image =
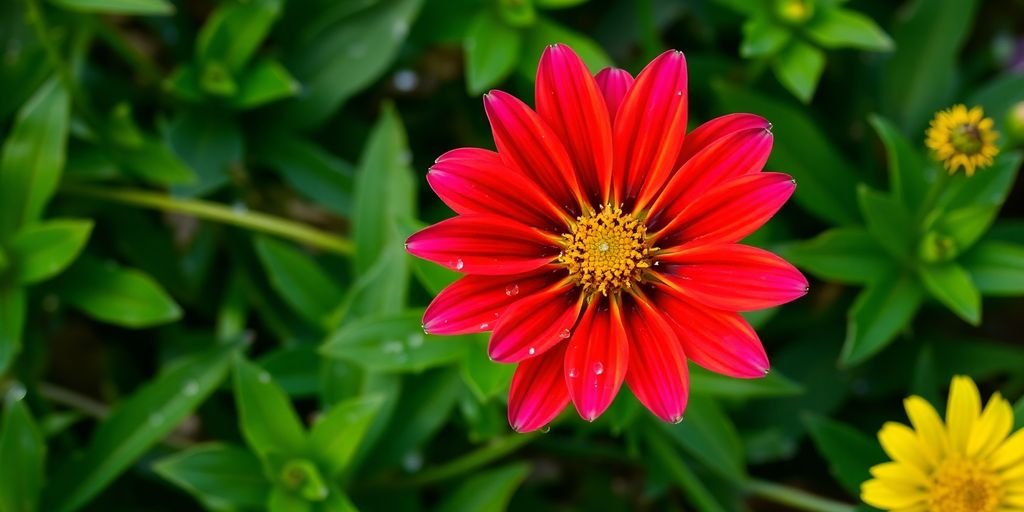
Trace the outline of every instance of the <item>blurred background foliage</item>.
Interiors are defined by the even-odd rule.
[[[591,0],[4,0],[0,7],[0,345],[0,510],[443,510],[853,510],[868,467],[884,459],[873,435],[884,420],[902,420],[901,397],[914,392],[936,402],[951,374],[964,373],[1016,400],[1024,393],[1024,212],[1019,174],[1024,124],[1024,4],[1019,0]],[[773,361],[774,373],[758,381],[731,380],[694,368],[687,420],[675,426],[658,423],[625,391],[603,418],[590,425],[568,413],[543,434],[512,434],[504,417],[511,367],[488,361],[485,335],[434,338],[419,327],[423,308],[456,274],[407,256],[401,242],[417,228],[450,215],[424,186],[423,174],[435,157],[456,146],[492,146],[479,94],[499,86],[529,101],[540,49],[556,41],[572,46],[594,71],[613,64],[634,72],[667,47],[685,50],[690,68],[691,125],[730,111],[756,112],[774,122],[775,148],[768,168],[791,173],[799,183],[794,202],[749,242],[776,250],[816,278],[807,297],[784,308],[751,314]],[[959,102],[983,106],[1000,131],[1001,154],[991,168],[950,177],[923,150],[924,128],[935,111]],[[1024,426],[1024,401],[1017,401],[1017,427]]]

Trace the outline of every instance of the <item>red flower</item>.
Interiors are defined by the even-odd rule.
[[[483,98],[498,152],[464,147],[441,155],[426,177],[432,189],[458,215],[417,232],[406,242],[409,253],[467,274],[440,293],[425,311],[424,328],[431,334],[456,334],[492,331],[488,353],[494,361],[518,364],[510,388],[509,421],[517,432],[536,430],[551,421],[571,400],[584,420],[594,420],[608,408],[624,381],[639,400],[662,420],[676,422],[682,418],[688,395],[687,358],[712,371],[739,378],[763,377],[770,365],[756,332],[736,311],[762,310],[805,295],[808,282],[798,270],[770,252],[737,243],[769,220],[794,192],[795,182],[785,174],[761,172],[772,145],[771,123],[752,114],[733,114],[714,119],[687,134],[687,72],[683,53],[669,50],[650,63],[635,80],[625,70],[605,69],[594,78],[568,46],[547,47],[540,61],[536,85],[536,112],[510,94],[494,90]]]

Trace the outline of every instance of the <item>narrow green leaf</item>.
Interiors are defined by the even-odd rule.
[[[849,312],[847,333],[841,356],[841,363],[845,365],[856,365],[866,360],[889,344],[895,337],[911,320],[921,305],[924,291],[915,279],[907,274],[885,276],[869,284],[858,296]]]
[[[854,428],[835,420],[820,416],[807,414],[803,419],[819,453],[828,461],[830,470],[839,483],[852,495],[859,496],[861,483],[870,478],[869,469],[873,465],[885,462],[887,459],[878,442]]]
[[[562,43],[572,48],[580,57],[592,73],[596,73],[602,69],[613,65],[612,61],[599,44],[585,34],[574,31],[560,24],[543,17],[539,17],[536,23],[529,27],[524,34],[523,50],[519,62],[519,74],[532,82],[535,78],[539,60],[546,46],[557,43]]]
[[[930,233],[934,237],[938,237],[936,245],[941,247],[942,257],[925,261],[946,261],[954,258],[972,247],[986,232],[997,215],[999,210],[999,206],[983,205],[976,205],[943,212],[936,222]],[[928,242],[927,238],[922,242]]]
[[[983,241],[962,257],[959,261],[971,275],[972,280],[982,295],[993,296],[1009,296],[1024,295],[1024,245],[994,240]]]
[[[148,275],[138,270],[122,267],[111,261],[101,261],[84,254],[53,282],[62,299],[98,320],[130,328],[143,328],[175,321],[183,315],[181,309],[159,284]]]
[[[913,244],[917,236],[914,221],[909,212],[898,202],[887,194],[872,189],[862,184],[858,189],[858,195],[862,213],[866,222],[868,232],[873,236],[877,243],[899,261],[909,261],[913,255]]]
[[[652,429],[643,437],[650,445],[650,452],[649,456],[655,463],[659,474],[664,473],[674,480],[696,509],[701,512],[725,512],[726,510],[718,501],[706,485],[683,460],[666,439],[666,435]]]
[[[292,308],[294,312],[317,325],[326,326],[328,318],[332,312],[342,302],[343,292],[329,275],[310,257],[291,245],[262,235],[254,240],[256,251],[274,289]]]
[[[315,395],[320,388],[319,376],[315,369],[321,365],[322,361],[313,346],[309,344],[300,344],[292,347],[281,347],[266,354],[258,360],[258,364],[270,374],[275,382],[291,397],[303,397]]]
[[[0,240],[4,240],[23,226],[33,222],[39,218],[58,185],[65,161],[65,150],[69,120],[70,103],[68,95],[56,79],[51,79],[42,85],[34,95],[22,106],[4,143],[0,157]]]
[[[826,48],[850,47],[873,51],[888,51],[893,49],[893,41],[872,19],[855,11],[839,8],[821,9],[819,15],[815,16],[805,29],[812,39]]]
[[[46,455],[46,444],[30,412],[21,397],[9,396],[4,407],[3,421],[0,425],[0,463],[0,510],[12,512],[36,512],[44,480],[44,467]]]
[[[167,135],[168,142],[173,150],[198,175],[198,181],[188,185],[178,185],[172,188],[175,195],[194,197],[204,195],[227,183],[229,167],[243,159],[245,147],[240,129],[233,117],[208,107],[197,107],[182,112],[170,122]]]
[[[792,263],[822,278],[845,283],[862,284],[872,281],[892,269],[895,265],[893,259],[882,249],[871,235],[863,227],[845,227],[828,230],[812,240],[783,246],[777,251]]]
[[[1003,134],[1007,133],[1006,121],[1008,117],[1008,113],[1012,106],[1022,99],[1020,91],[1024,89],[1024,74],[1019,73],[1012,70],[1007,70],[997,78],[987,81],[967,99],[966,105],[973,106],[977,105],[983,107],[985,115],[993,119],[996,130]]]
[[[88,240],[93,224],[91,220],[62,219],[64,220],[51,220],[24,228],[14,235],[10,242],[9,246],[14,262],[13,277],[16,282],[22,284],[31,284],[51,278],[65,269],[80,253]]]
[[[708,469],[729,480],[742,483],[746,475],[743,459],[743,449],[741,440],[732,422],[716,401],[708,397],[693,394],[689,399],[685,419],[677,424],[661,423],[662,428],[669,433],[671,438],[685,450],[704,464]]]
[[[466,75],[468,91],[472,94],[479,94],[499,83],[511,73],[515,66],[520,54],[521,38],[520,31],[507,25],[490,9],[483,9],[474,20],[469,29],[463,44],[466,54]]]
[[[353,198],[353,170],[351,165],[329,153],[318,145],[297,137],[275,136],[271,143],[262,143],[253,148],[257,158],[276,170],[283,180],[299,192],[330,211],[346,217],[351,214]]]
[[[50,0],[50,2],[66,9],[84,12],[95,12],[107,14],[134,15],[172,15],[175,11],[174,6],[164,0]]]
[[[260,59],[244,71],[239,81],[239,89],[237,95],[231,99],[233,107],[245,110],[253,108],[296,95],[301,90],[301,86],[278,61],[270,59]]]
[[[248,444],[262,459],[269,454],[288,455],[302,453],[306,443],[306,434],[301,422],[286,395],[273,381],[269,373],[240,357],[236,362],[234,374],[234,392],[239,411],[239,422],[240,428]]]
[[[979,381],[986,380],[1002,376],[1015,376],[1024,365],[1024,348],[1014,344],[975,338],[948,340],[935,340],[932,344],[935,356],[936,373],[944,384],[955,374],[969,375]]]
[[[916,212],[921,206],[930,185],[936,178],[935,174],[936,166],[928,164],[913,144],[889,121],[883,117],[876,115],[871,115],[868,120],[884,144],[886,151],[890,182],[890,186],[893,196],[908,208],[912,212]]]
[[[43,509],[64,512],[78,509],[88,502],[157,443],[171,432],[215,390],[225,378],[231,361],[237,350],[234,346],[218,346],[201,354],[177,362],[141,388],[116,408],[94,433],[82,457],[67,464],[51,479],[44,495],[48,503]]]
[[[492,512],[504,512],[515,491],[530,472],[530,466],[525,463],[518,463],[480,472],[470,477],[463,482],[439,504],[436,510],[440,512],[459,512],[463,511]]]
[[[794,40],[777,54],[772,62],[772,68],[779,81],[792,93],[804,103],[808,103],[813,96],[825,64],[825,55],[823,51],[809,44],[800,41]]]
[[[171,148],[168,142],[146,136],[140,145],[134,147],[120,148],[116,154],[116,160],[120,162],[125,170],[132,175],[153,185],[187,185],[196,184],[198,179],[197,175]]]
[[[154,471],[162,477],[192,495],[208,509],[226,511],[260,509],[267,503],[269,484],[265,476],[259,459],[243,448],[220,443],[207,443],[193,446],[156,462],[153,466]]]
[[[964,320],[973,325],[978,325],[981,320],[981,297],[970,276],[964,268],[954,263],[943,263],[945,264],[925,265],[918,267],[919,274],[925,287],[934,298],[945,305]]]
[[[25,288],[7,285],[0,285],[0,371],[5,373],[21,350],[24,325],[27,311]]]
[[[465,339],[453,337],[441,337],[424,334],[422,324],[422,311],[416,310],[399,314],[360,319],[348,322],[330,336],[321,348],[321,353],[327,356],[347,360],[373,371],[420,371],[461,359],[468,348]]]
[[[461,373],[464,381],[480,402],[486,402],[508,388],[515,369],[515,365],[499,364],[494,362],[487,355],[488,336],[484,334],[472,336],[477,339],[469,340],[471,346],[467,348],[461,366]]]
[[[969,207],[991,206],[996,210],[1003,205],[1010,192],[1024,158],[1024,153],[1017,151],[1008,151],[1000,154],[996,157],[992,166],[977,172],[974,176],[970,177],[960,174],[949,177],[951,181],[938,201],[938,206],[946,210],[952,210]]]
[[[267,504],[267,510],[270,512],[311,512],[313,509],[313,503],[308,501],[297,495],[289,492],[279,487],[275,486],[270,491],[270,495]]]
[[[791,32],[778,24],[770,16],[756,16],[747,20],[742,27],[743,37],[740,49],[740,55],[745,58],[772,56],[781,50],[792,38]]]
[[[237,1],[226,2],[216,9],[209,18],[197,37],[196,46],[197,59],[202,67],[215,63],[226,65],[230,73],[239,73],[260,45],[280,13],[282,6],[281,0],[250,0],[245,2]]]
[[[327,478],[332,479],[347,467],[382,405],[382,399],[374,396],[363,396],[334,404],[332,408],[317,419],[312,426],[308,443],[308,450],[318,461]]]
[[[752,379],[737,379],[724,376],[696,366],[690,366],[690,386],[693,394],[711,397],[742,399],[798,395],[804,392],[803,386],[774,371],[762,378]]]

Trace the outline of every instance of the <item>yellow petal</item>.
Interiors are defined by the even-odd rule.
[[[958,454],[965,454],[970,434],[974,425],[977,421],[980,414],[980,398],[978,390],[975,384],[969,377],[961,376],[954,376],[952,382],[947,406],[946,417],[951,450]]]
[[[926,497],[925,492],[906,492],[901,488],[894,488],[884,482],[876,480],[870,480],[862,484],[861,489],[861,499],[866,503],[877,508],[890,510],[915,506],[925,501]]]
[[[923,446],[930,463],[935,466],[943,459],[948,450],[948,439],[945,428],[935,409],[925,400],[918,396],[912,396],[904,400],[904,405],[908,416]]]
[[[1017,494],[1011,495],[1005,497],[1002,504],[1005,506],[1018,507],[1024,507],[1024,494]]]
[[[903,485],[918,486],[924,488],[928,488],[930,481],[927,476],[915,467],[910,465],[897,462],[887,462],[873,466],[870,470],[871,475],[879,480],[896,483],[897,482]]]
[[[896,509],[892,512],[928,512],[928,507],[927,503],[921,503],[913,506]]]
[[[1014,415],[1012,407],[997,391],[990,399],[978,422],[974,426],[968,442],[967,449],[968,455],[984,458],[988,456],[1006,439],[1013,427]]]
[[[928,461],[919,439],[909,427],[895,422],[887,422],[878,434],[879,440],[882,447],[892,460],[914,466],[923,473],[928,474],[932,466]]]
[[[1024,429],[1021,429],[1012,435],[996,449],[991,458],[991,465],[997,470],[1001,470],[1010,466],[1016,463],[1024,464]]]

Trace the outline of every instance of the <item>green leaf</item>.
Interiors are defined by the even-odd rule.
[[[269,373],[277,384],[291,397],[315,395],[319,389],[320,383],[319,375],[314,370],[320,366],[321,360],[313,345],[302,344],[291,347],[281,347],[266,354],[258,360],[258,364]]]
[[[65,150],[69,120],[70,103],[68,95],[56,79],[51,79],[42,85],[34,95],[22,106],[4,143],[0,157],[0,241],[4,240],[20,228],[37,220],[56,190],[65,162]]]
[[[313,509],[313,504],[299,496],[283,489],[283,488],[275,486],[270,491],[270,496],[267,503],[267,510],[270,512],[311,512]]]
[[[326,326],[332,313],[342,302],[343,292],[334,282],[333,278],[329,275],[311,258],[291,245],[268,237],[259,236],[254,240],[256,251],[274,289],[292,308],[296,313],[317,325]]]
[[[691,395],[687,407],[685,419],[677,424],[661,423],[662,428],[669,433],[671,438],[685,450],[699,460],[711,471],[731,481],[742,482],[746,477],[741,440],[732,422],[715,400],[701,395]]]
[[[882,277],[869,284],[858,296],[849,312],[847,333],[840,360],[842,364],[851,366],[864,362],[891,342],[902,329],[909,324],[922,302],[924,291],[915,279],[907,274],[895,275],[891,274]]]
[[[930,184],[936,180],[935,171],[936,167],[928,163],[917,150],[889,120],[877,115],[870,115],[869,122],[878,134],[884,145],[886,150],[891,190],[894,197],[911,211],[916,212],[921,206],[928,191]]]
[[[520,54],[521,38],[520,32],[504,23],[498,16],[489,9],[484,9],[477,15],[469,29],[463,44],[466,55],[466,69],[467,89],[472,94],[479,94],[502,81],[513,71]]]
[[[745,58],[761,57],[774,55],[782,49],[792,38],[791,32],[778,24],[771,18],[767,16],[756,16],[747,20],[742,27],[743,37],[740,49],[740,55]]]
[[[434,296],[462,276],[462,274],[432,262],[418,258],[412,260],[412,269],[421,284]]]
[[[515,369],[515,365],[499,364],[491,360],[487,355],[488,336],[484,334],[474,336],[476,339],[470,341],[471,346],[466,350],[461,366],[461,373],[464,381],[480,402],[486,402],[508,388]]]
[[[974,325],[979,325],[981,318],[981,297],[970,276],[964,268],[954,263],[945,263],[933,265],[923,265],[918,268],[919,274],[925,287],[934,298],[946,306],[964,320]]]
[[[318,418],[311,427],[308,443],[308,452],[316,458],[326,477],[331,479],[346,469],[381,407],[382,401],[379,397],[365,396],[339,402]]]
[[[1007,114],[1014,104],[1022,100],[1020,91],[1024,89],[1024,74],[1007,70],[998,78],[986,81],[981,87],[968,97],[966,104],[972,106],[977,105],[983,107],[985,115],[993,119],[996,130],[1003,134],[1007,133],[1006,121],[1008,118]]]
[[[1014,408],[1015,420],[1015,424],[1017,428],[1024,428],[1024,396],[1018,400]]]
[[[983,241],[962,257],[959,262],[970,274],[973,282],[982,295],[993,296],[1009,296],[1024,295],[1024,245],[993,240]]]
[[[536,23],[524,31],[525,40],[519,61],[519,74],[533,82],[535,78],[539,60],[545,48],[549,45],[557,43],[562,43],[572,48],[584,62],[592,73],[596,73],[604,68],[613,66],[613,62],[597,42],[586,35],[572,30],[562,25],[540,16]]]
[[[584,4],[590,0],[533,0],[534,5],[542,9],[560,9],[572,7]]]
[[[981,170],[971,177],[960,174],[950,177],[951,182],[947,186],[938,202],[940,208],[951,210],[969,207],[993,206],[992,218],[1006,200],[1015,181],[1024,156],[1020,151],[1012,151],[999,154],[991,167]]]
[[[825,64],[825,55],[823,51],[809,44],[794,40],[776,55],[772,62],[772,68],[780,83],[804,103],[808,103],[813,96]]]
[[[943,383],[956,374],[969,375],[979,381],[1005,376],[1016,376],[1020,368],[1024,366],[1024,348],[1014,344],[975,338],[953,340],[935,340],[931,343],[935,353],[936,373]]]
[[[765,96],[719,82],[714,84],[719,110],[733,112],[755,112],[773,122],[774,144],[768,167],[790,173],[798,182],[794,198],[805,210],[826,221],[838,225],[848,225],[860,223],[860,218],[855,190],[861,174],[855,169],[823,134],[817,121],[809,117],[804,110]]]
[[[282,6],[281,0],[249,0],[244,2],[240,1],[231,1],[221,4],[210,16],[197,37],[196,46],[197,59],[203,68],[211,64],[226,66],[230,73],[240,72],[260,45],[280,13]]]
[[[88,240],[93,224],[91,220],[65,219],[61,220],[51,220],[24,228],[13,236],[8,247],[14,260],[13,279],[20,284],[31,284],[51,278],[65,269],[80,253]]]
[[[532,0],[525,1],[517,0],[497,0],[498,11],[506,23],[515,27],[527,27],[536,23],[537,15],[535,7]]]
[[[696,366],[690,366],[690,382],[692,393],[710,397],[741,399],[799,395],[804,391],[802,386],[774,371],[762,378],[752,379],[737,379],[724,376]]]
[[[243,159],[245,149],[241,132],[237,123],[231,116],[208,107],[198,107],[184,111],[171,121],[167,134],[168,142],[173,150],[198,176],[198,182],[188,185],[179,185],[172,188],[174,194],[191,197],[204,195],[228,182],[228,168]]]
[[[236,108],[244,110],[251,109],[275,101],[294,96],[301,90],[301,86],[278,61],[270,59],[261,59],[244,71],[239,81],[238,93],[231,100],[232,105]]]
[[[260,509],[266,504],[269,486],[258,458],[245,449],[221,443],[205,443],[190,447],[180,452],[157,461],[153,466],[154,472],[192,495],[208,509],[226,511]]]
[[[372,371],[420,371],[461,359],[468,348],[465,339],[456,337],[441,337],[424,334],[422,326],[422,311],[416,310],[399,314],[355,320],[347,323],[329,337],[319,351],[326,356],[350,361]]]
[[[883,275],[894,267],[892,259],[866,230],[860,227],[833,228],[810,240],[780,247],[778,252],[790,262],[824,279],[853,284],[865,284]]]
[[[157,443],[168,435],[212,393],[224,380],[231,361],[237,351],[235,347],[221,345],[173,364],[119,405],[94,433],[83,455],[64,466],[51,480],[44,494],[47,504],[43,509],[64,512],[78,509],[88,502]]]
[[[892,30],[896,49],[884,67],[882,97],[885,112],[909,133],[922,133],[927,120],[937,109],[947,107],[951,101],[958,71],[956,64],[957,57],[970,32],[977,5],[976,0],[916,0]]]
[[[301,422],[286,395],[273,381],[269,373],[240,357],[236,362],[234,374],[234,391],[239,413],[239,426],[249,446],[262,458],[266,458],[268,454],[285,455],[295,455],[303,453],[306,443],[306,435]]]
[[[24,288],[0,284],[0,373],[5,373],[21,350],[25,316],[27,312],[26,301],[26,293]]]
[[[326,151],[322,147],[301,138],[275,135],[273,139],[254,148],[258,159],[275,169],[288,184],[299,192],[330,211],[346,217],[352,212],[353,174],[352,166]]]
[[[825,417],[809,414],[804,416],[804,422],[819,453],[828,461],[830,470],[839,483],[853,496],[859,496],[861,483],[870,478],[869,467],[887,460],[878,442],[850,426]]]
[[[517,463],[477,473],[464,481],[439,504],[436,510],[440,512],[460,512],[465,511],[488,512],[504,512],[515,491],[530,472],[530,466],[525,463]]]
[[[999,206],[979,205],[961,208],[956,210],[943,212],[936,222],[930,234],[942,241],[937,244],[941,246],[943,254],[939,258],[925,261],[944,261],[951,259],[969,249],[985,234],[998,212]],[[925,242],[929,241],[926,237]]]
[[[67,9],[84,12],[95,12],[107,14],[134,15],[172,15],[175,11],[174,6],[164,0],[49,0],[54,4]]]
[[[130,328],[141,328],[164,324],[179,319],[183,313],[180,308],[155,280],[139,270],[122,267],[111,261],[101,261],[84,254],[69,268],[56,279],[54,283],[61,298],[98,320]]]
[[[857,12],[845,9],[837,8],[833,9],[822,9],[805,28],[809,36],[818,43],[827,48],[850,47],[873,51],[889,51],[893,49],[893,41],[872,19]]]
[[[862,184],[858,189],[858,195],[862,213],[866,222],[868,232],[873,236],[877,243],[899,261],[909,261],[913,255],[913,244],[917,236],[914,221],[903,205],[885,193],[874,190]]]
[[[7,512],[36,512],[44,479],[44,467],[46,455],[46,445],[36,423],[21,397],[8,396],[4,409],[3,420],[0,424],[0,461],[4,461],[0,468],[0,510]]]
[[[147,136],[139,146],[119,149],[115,157],[129,173],[149,183],[156,185],[182,185],[195,184],[197,180],[197,175],[171,148],[167,142]]]

